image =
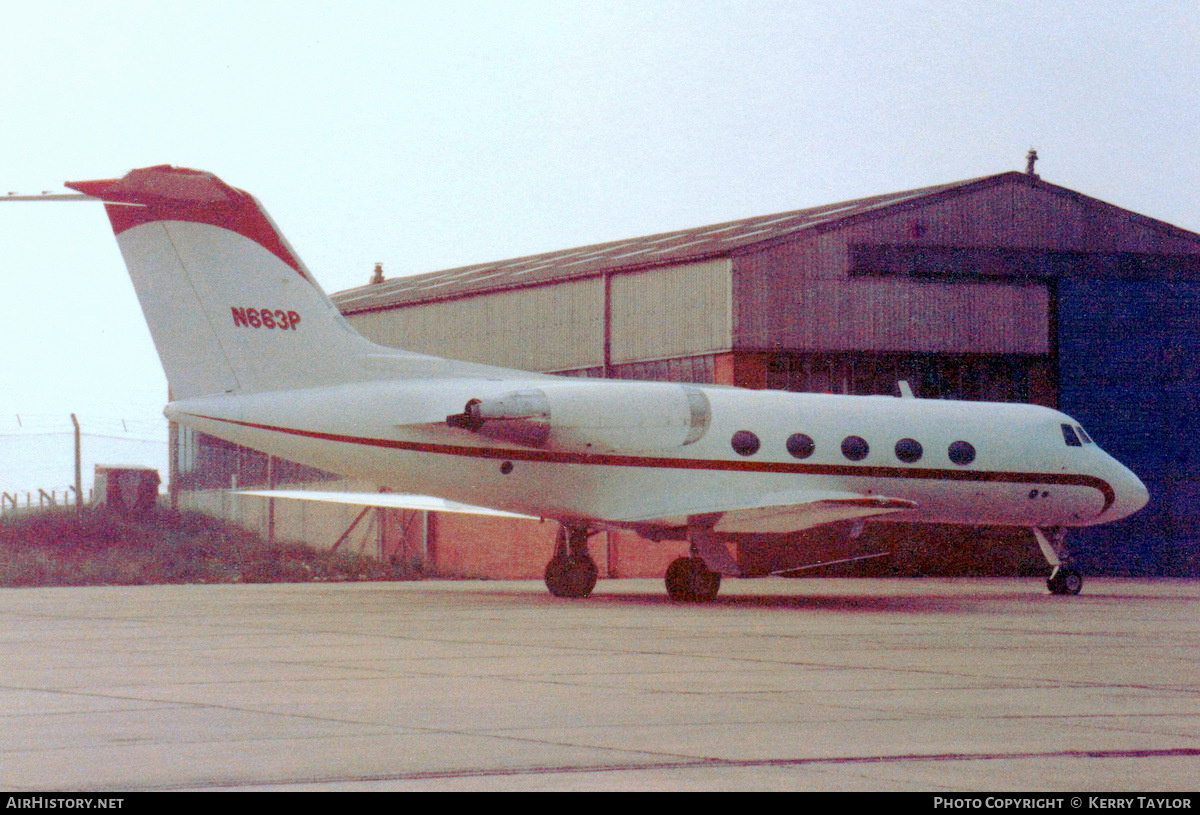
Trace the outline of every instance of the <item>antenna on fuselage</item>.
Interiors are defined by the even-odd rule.
[[[897,385],[899,392],[900,398],[908,399],[912,399],[916,398],[907,380],[898,380]]]

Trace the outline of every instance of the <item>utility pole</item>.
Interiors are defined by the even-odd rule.
[[[83,509],[82,502],[82,479],[81,456],[81,435],[80,426],[76,414],[72,413],[71,417],[74,427],[74,459],[75,471],[76,515],[77,522],[81,522]]]

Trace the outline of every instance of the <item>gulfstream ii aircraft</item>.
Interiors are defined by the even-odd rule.
[[[167,417],[198,431],[301,463],[383,484],[397,493],[356,495],[298,492],[269,495],[540,518],[560,523],[559,544],[546,569],[546,584],[556,596],[585,597],[594,589],[598,569],[588,553],[588,536],[601,529],[633,529],[651,540],[688,540],[691,554],[670,564],[665,581],[672,599],[702,601],[716,597],[722,575],[740,574],[729,545],[748,535],[780,536],[839,521],[893,521],[1029,528],[1053,570],[1047,584],[1053,593],[1078,594],[1083,580],[1065,558],[1064,530],[1122,519],[1146,505],[1148,493],[1137,477],[1105,452],[1068,415],[1039,406],[919,399],[902,387],[903,397],[806,394],[715,386],[555,377],[438,358],[375,345],[352,330],[254,197],[205,172],[168,166],[137,169],[118,179],[71,182],[66,186],[104,203],[171,387]]]

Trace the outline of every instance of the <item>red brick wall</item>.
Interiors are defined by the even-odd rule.
[[[553,552],[558,525],[554,523],[458,514],[437,514],[432,533],[431,548],[436,572],[444,575],[470,578],[521,579],[541,577]]]
[[[766,381],[767,365],[770,355],[762,352],[741,352],[734,355],[734,378],[732,384],[738,387],[754,389],[762,389],[766,387]]]
[[[543,577],[546,564],[553,554],[558,528],[557,523],[465,515],[437,514],[431,525],[431,551],[435,569],[439,574],[462,577],[486,577],[496,579],[535,579]],[[685,542],[650,542],[631,532],[596,533],[589,541],[589,550],[603,577],[661,577],[672,560],[687,553]]]
[[[674,541],[652,542],[628,531],[607,532],[610,555],[607,559],[609,567],[608,576],[623,578],[646,577],[660,577],[664,575],[670,562],[679,557],[687,555],[687,542]],[[593,537],[591,549],[595,558],[597,549],[604,549],[605,533]],[[607,574],[602,567],[601,575]]]

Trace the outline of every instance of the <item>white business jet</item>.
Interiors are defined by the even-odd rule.
[[[563,378],[467,363],[377,346],[351,329],[255,199],[207,172],[157,165],[114,179],[67,183],[67,187],[104,202],[171,387],[167,417],[201,432],[290,460],[385,485],[398,493],[360,495],[275,491],[264,495],[549,519],[560,523],[559,543],[544,576],[552,594],[586,597],[596,585],[597,567],[587,552],[588,535],[602,529],[631,529],[652,540],[688,540],[691,554],[672,563],[665,574],[668,593],[675,600],[707,601],[717,596],[722,575],[740,574],[728,545],[747,535],[780,535],[842,521],[892,521],[1030,528],[1053,571],[1047,583],[1052,593],[1077,594],[1083,582],[1062,545],[1066,528],[1107,523],[1134,513],[1148,502],[1148,492],[1135,475],[1099,448],[1076,420],[1039,406],[918,399],[903,387],[903,397],[822,395],[683,384]]]

